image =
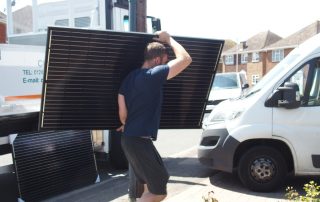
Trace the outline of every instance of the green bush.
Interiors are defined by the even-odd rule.
[[[292,187],[287,187],[285,197],[291,201],[311,202],[320,202],[320,186],[316,183],[314,181],[310,181],[310,182],[304,185],[303,188],[305,192],[305,196],[301,195]]]

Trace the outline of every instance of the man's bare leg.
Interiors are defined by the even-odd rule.
[[[144,185],[144,191],[141,197],[142,198],[137,199],[137,202],[159,202],[165,199],[166,195],[156,195],[151,193],[148,189],[147,185],[145,183]]]

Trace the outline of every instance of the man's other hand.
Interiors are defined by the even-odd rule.
[[[121,125],[120,127],[115,130],[118,132],[123,132],[124,130],[124,125]]]

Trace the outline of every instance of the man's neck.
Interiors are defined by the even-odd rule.
[[[155,66],[156,66],[152,60],[147,60],[149,61],[145,61],[142,66],[143,69],[149,69]]]

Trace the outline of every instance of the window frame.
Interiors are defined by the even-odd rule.
[[[74,20],[74,27],[77,28],[86,28],[90,27],[91,23],[91,19],[92,20],[90,16],[82,16],[80,17],[75,17]],[[80,25],[84,24],[86,25],[84,26],[77,26],[77,25],[81,24]],[[89,24],[85,24],[86,22],[87,23]],[[85,23],[83,23],[84,21]]]
[[[258,83],[260,76],[258,74],[255,74],[251,75],[251,83],[252,85],[256,85]]]
[[[241,56],[241,64],[245,64],[248,63],[248,53],[242,53]]]
[[[280,62],[284,57],[284,49],[279,49],[275,50],[272,50],[272,62]]]
[[[54,25],[56,26],[60,26],[67,27],[70,25],[69,19],[65,18],[66,19],[58,19],[54,21]]]
[[[252,62],[260,62],[260,53],[258,52],[253,52],[252,55]]]
[[[234,65],[234,55],[225,55],[225,65]]]

